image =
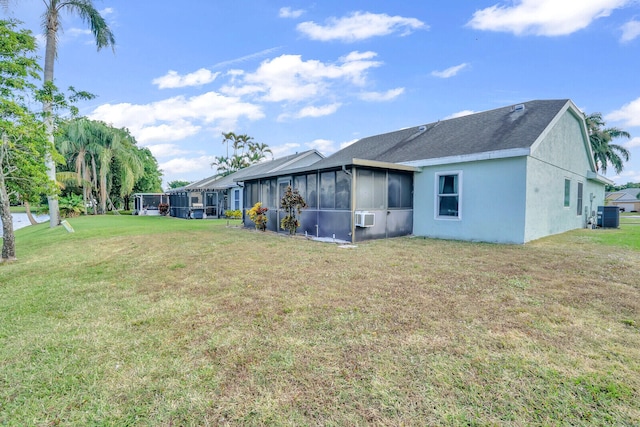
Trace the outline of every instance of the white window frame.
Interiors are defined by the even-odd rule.
[[[572,183],[570,178],[565,177],[563,183],[563,206],[566,210],[571,208],[571,191]],[[567,190],[567,181],[569,185]]]
[[[238,189],[234,189],[234,201],[233,199],[234,206],[234,210],[240,210],[240,190]]]
[[[462,205],[463,183],[463,170],[454,170],[452,171],[443,171],[435,173],[434,186],[434,220],[457,221],[462,221],[462,211],[463,203]],[[439,188],[439,180],[441,176],[448,176],[451,175],[458,175],[458,190],[457,194],[458,198],[458,216],[439,216],[439,203],[440,199]]]
[[[583,215],[584,205],[584,186],[583,182],[579,181],[577,182],[576,195],[576,208],[580,208],[575,210],[578,217]]]

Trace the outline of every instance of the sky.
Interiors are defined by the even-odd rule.
[[[63,90],[70,86],[95,94],[97,98],[79,104],[81,115],[129,129],[139,146],[149,148],[162,168],[164,188],[173,180],[196,181],[216,174],[210,163],[228,152],[221,133],[233,131],[268,145],[276,158],[314,148],[326,156],[361,138],[537,99],[570,99],[586,113],[601,112],[608,126],[629,131],[631,138],[614,141],[630,150],[631,158],[619,176],[610,168],[606,176],[618,184],[640,181],[640,0],[393,0],[325,0],[317,2],[254,0],[227,2],[204,0],[94,0],[94,4],[109,24],[116,38],[115,52],[110,49],[97,50],[89,29],[77,16],[63,12],[55,74],[56,85]],[[41,23],[44,4],[38,0],[9,0],[3,17],[19,19],[40,38],[40,58],[45,57]]]

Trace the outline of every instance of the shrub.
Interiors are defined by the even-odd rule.
[[[241,210],[226,210],[225,213],[225,218],[230,219],[241,219],[242,215],[242,214]]]
[[[281,229],[288,230],[291,235],[295,234],[296,230],[301,224],[295,216],[301,214],[302,209],[307,207],[307,204],[297,189],[292,189],[292,187],[288,186],[284,195],[281,200],[280,208],[287,212],[287,215],[281,220],[280,225]]]
[[[167,215],[167,214],[169,210],[169,205],[166,203],[159,203],[158,206],[158,208],[160,215]]]
[[[61,216],[65,218],[78,217],[84,210],[84,204],[82,196],[72,193],[68,196],[63,196],[59,198],[59,208]]]
[[[262,202],[257,202],[252,208],[247,211],[250,218],[255,224],[256,229],[264,231],[266,230],[267,221],[268,219],[266,215],[268,208],[262,206]]]

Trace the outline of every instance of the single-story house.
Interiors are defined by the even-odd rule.
[[[612,184],[609,180],[597,174],[583,114],[571,100],[536,100],[365,138],[305,168],[248,174],[243,177],[245,207],[260,201],[269,208],[267,228],[278,232],[280,219],[286,214],[279,209],[279,201],[287,184],[297,188],[310,206],[302,212],[299,232],[354,242],[370,239],[413,234],[426,237],[519,244],[550,235],[585,226],[595,215],[596,207],[604,203],[605,184]],[[251,228],[254,224],[245,215],[244,225]]]
[[[608,193],[606,195],[606,204],[612,206],[616,206],[623,210],[627,212],[640,212],[640,188],[627,188],[619,191]]]
[[[180,188],[168,190],[170,198],[170,215],[175,217],[186,218],[196,213],[198,218],[219,218],[224,216],[226,210],[244,210],[242,177],[252,174],[263,173],[274,173],[285,169],[305,167],[325,157],[316,150],[309,150],[279,158],[261,162],[222,177],[215,175]]]

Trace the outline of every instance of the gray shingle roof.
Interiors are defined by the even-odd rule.
[[[535,141],[569,100],[536,100],[523,103],[525,109],[513,111],[514,105],[469,115],[364,138],[313,165],[313,169],[352,164],[354,159],[358,159],[397,163],[466,155],[519,148],[530,148]]]
[[[182,188],[169,190],[168,192],[189,191],[220,190],[233,187],[237,185],[234,181],[240,181],[245,177],[250,175],[274,173],[280,170],[285,169],[290,165],[294,165],[300,162],[304,163],[304,159],[309,158],[310,163],[314,157],[320,158],[323,156],[316,150],[308,150],[303,152],[285,156],[281,158],[265,161],[255,164],[231,174],[223,177],[212,176],[190,184]]]
[[[640,194],[640,188],[629,188],[621,190],[615,192],[607,193],[606,196],[607,199],[614,200],[617,202],[636,202],[640,201],[637,196]]]

